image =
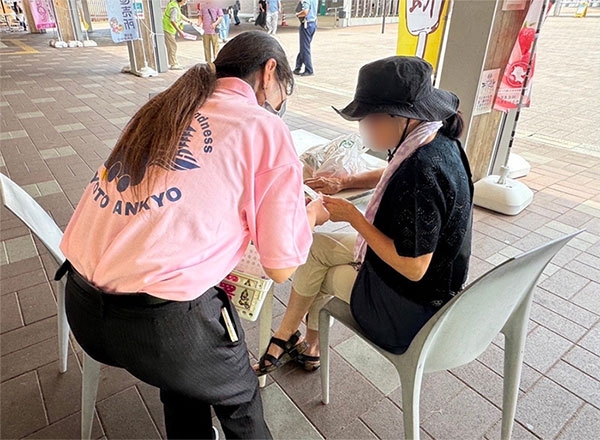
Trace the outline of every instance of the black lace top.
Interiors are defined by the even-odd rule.
[[[473,189],[470,171],[466,156],[458,143],[439,133],[432,142],[420,148],[402,164],[392,177],[384,194],[373,224],[382,232],[394,240],[396,250],[400,256],[415,257],[433,253],[431,264],[423,279],[417,282],[410,281],[385,263],[369,248],[365,258],[386,284],[405,297],[420,304],[440,306],[449,300],[454,293],[460,291],[466,279],[471,248],[472,204]]]

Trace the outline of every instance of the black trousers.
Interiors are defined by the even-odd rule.
[[[212,288],[195,300],[187,302],[155,302],[153,297],[144,294],[128,295],[107,294],[86,283],[78,273],[69,272],[66,287],[66,310],[69,323],[77,341],[90,356],[101,363],[126,369],[137,378],[160,389],[168,438],[213,439],[211,411],[212,405],[227,438],[248,439],[272,439],[264,418],[257,377],[250,365],[243,331],[237,314],[223,290]],[[223,306],[229,311],[239,336],[239,341],[232,344],[220,313]]]

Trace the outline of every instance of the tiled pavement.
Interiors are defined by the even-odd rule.
[[[569,231],[584,227],[588,230],[569,244],[547,269],[535,294],[513,438],[596,439],[600,431],[600,148],[597,138],[600,115],[600,48],[597,43],[600,19],[549,18],[542,37],[534,93],[534,107],[524,112],[515,149],[532,163],[532,172],[524,180],[536,193],[533,204],[518,216],[508,217],[477,209],[471,275],[472,279],[507,258]],[[0,171],[23,185],[63,228],[93,171],[108,154],[127,119],[147,99],[148,93],[166,88],[177,76],[176,72],[145,80],[119,73],[126,60],[126,49],[96,35],[101,47],[58,51],[47,46],[48,36],[2,35],[1,64]],[[0,299],[1,438],[77,438],[79,430],[80,365],[75,344],[67,374],[58,375],[54,285],[47,283],[56,268],[45,250],[12,215],[2,208],[0,262],[2,295]],[[402,438],[401,395],[392,367],[337,323],[332,333],[332,401],[328,407],[320,404],[318,377],[290,367],[276,373],[263,392],[268,422],[277,438]],[[328,106],[345,104],[351,96],[358,67],[368,60],[394,53],[395,34],[391,28],[382,36],[377,27],[318,32],[315,42],[316,77],[301,79],[286,119],[292,129],[303,128],[329,138],[356,127],[337,118]],[[423,438],[448,439],[500,438],[502,339],[498,339],[476,362],[456,370],[427,376],[422,394],[421,423]],[[107,367],[102,370],[94,432],[96,438],[157,438],[165,435],[157,390],[140,382],[122,370]],[[199,43],[181,43],[182,62],[202,61]],[[290,287],[278,286],[274,325],[279,322]],[[279,34],[291,57],[295,54],[297,37],[292,28]],[[257,355],[258,326],[246,325],[250,354]]]

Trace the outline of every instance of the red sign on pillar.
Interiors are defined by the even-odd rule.
[[[494,108],[497,110],[506,112],[510,110],[518,107],[523,91],[523,87],[526,81],[528,69],[530,69],[525,92],[521,107],[529,107],[531,102],[531,94],[532,80],[535,69],[535,54],[532,50],[537,31],[541,24],[539,23],[543,6],[547,2],[544,0],[531,0],[528,12],[512,51],[501,82],[496,98]],[[543,19],[544,21],[550,8],[548,7],[544,13]]]

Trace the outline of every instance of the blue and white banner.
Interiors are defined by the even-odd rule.
[[[116,43],[135,40],[139,39],[138,25],[135,16],[133,6],[134,0],[106,0],[108,18],[112,40]]]

